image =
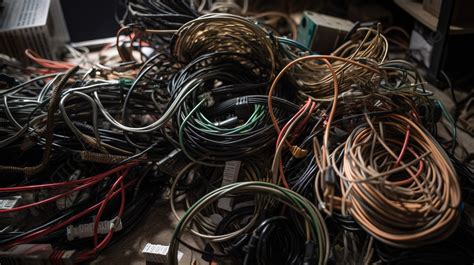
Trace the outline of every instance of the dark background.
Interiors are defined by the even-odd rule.
[[[118,7],[118,0],[60,0],[64,15],[71,39],[71,42],[76,42],[103,38],[115,36],[116,33],[119,27],[115,19],[115,11]]]

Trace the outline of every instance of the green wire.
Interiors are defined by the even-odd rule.
[[[236,133],[244,133],[249,131],[255,127],[260,119],[265,115],[265,113],[262,106],[257,105],[254,111],[247,121],[243,124],[237,126],[233,128],[221,128],[215,125],[205,117],[202,113],[198,113],[199,119],[195,121],[206,129],[201,130],[208,133],[217,133],[220,135],[228,135]]]
[[[315,232],[317,233],[318,243],[320,252],[319,259],[319,264],[324,264],[324,248],[325,242],[322,236],[321,226],[326,225],[317,221],[321,218],[316,217],[315,209],[309,206],[310,204],[300,195],[284,188],[268,182],[251,181],[249,182],[240,182],[221,187],[205,195],[195,202],[184,214],[178,223],[176,228],[172,236],[170,247],[170,251],[168,255],[170,259],[175,260],[175,257],[169,255],[173,255],[174,248],[177,248],[179,243],[178,238],[184,224],[184,222],[193,211],[198,207],[205,207],[219,198],[212,198],[219,195],[223,195],[241,187],[251,185],[268,187],[279,191],[288,199],[301,209],[303,213],[308,214],[311,220],[313,237]],[[271,194],[271,192],[266,190],[262,190],[262,193],[266,193]],[[204,202],[208,202],[204,205],[200,205],[204,203]],[[279,197],[277,195],[273,194],[275,197]],[[193,111],[198,107],[197,105]]]
[[[440,106],[445,117],[447,119],[451,126],[452,130],[452,140],[451,149],[451,153],[454,153],[456,140],[457,140],[457,130],[456,125],[454,119],[451,115],[446,109],[444,105],[443,105],[441,101],[437,100],[437,102]]]
[[[187,151],[184,143],[184,139],[183,135],[184,131],[184,128],[186,124],[191,117],[200,107],[202,105],[208,100],[206,99],[202,99],[191,111],[184,119],[182,123],[179,128],[179,141],[181,148],[181,149],[186,156],[191,160],[197,163],[209,166],[218,167],[222,167],[225,165],[216,164],[205,162],[198,160],[191,156],[191,154]]]

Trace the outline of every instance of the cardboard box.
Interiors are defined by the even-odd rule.
[[[329,54],[337,47],[339,43],[353,26],[351,21],[331,16],[309,11],[305,11],[302,19],[298,28],[297,41],[299,42],[311,50],[321,54]]]

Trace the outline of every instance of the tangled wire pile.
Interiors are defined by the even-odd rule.
[[[127,233],[154,203],[170,203],[173,215],[179,220],[171,241],[168,256],[169,264],[178,264],[177,252],[181,245],[201,254],[201,259],[213,264],[369,264],[379,261],[388,264],[410,264],[427,261],[431,264],[448,259],[454,264],[473,264],[474,252],[469,246],[474,238],[474,228],[463,210],[472,204],[473,177],[471,169],[461,164],[439,143],[436,127],[441,115],[450,115],[425,87],[416,69],[406,61],[388,59],[389,44],[380,27],[358,29],[331,55],[315,55],[284,34],[295,37],[294,22],[279,13],[249,14],[245,2],[242,7],[231,2],[205,1],[195,4],[184,1],[130,1],[126,2],[126,11],[115,43],[104,48],[98,62],[91,61],[79,50],[72,54],[80,59],[78,65],[44,59],[29,51],[36,65],[26,68],[2,56],[2,73],[14,80],[0,91],[0,162],[0,200],[15,201],[11,207],[0,209],[0,247],[5,250],[27,243],[49,243],[55,253],[73,251],[72,262],[79,263],[94,259],[100,251]],[[180,237],[189,232],[197,238],[196,242],[185,242]],[[78,226],[91,223],[89,232],[75,233]],[[102,54],[115,49],[118,55],[113,59]],[[273,26],[264,22],[282,20]]]

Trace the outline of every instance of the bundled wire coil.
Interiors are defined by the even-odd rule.
[[[332,63],[339,84],[341,84],[339,88],[341,93],[347,91],[355,84],[364,85],[369,81],[373,81],[377,83],[381,76],[374,76],[374,72],[358,66],[349,62],[350,60],[368,64],[373,67],[385,61],[387,56],[387,42],[384,36],[380,33],[380,29],[366,28],[361,28],[356,32],[358,33],[355,37],[339,47],[331,56],[346,58],[348,60],[339,60]],[[321,101],[326,102],[332,100],[333,91],[332,84],[334,77],[324,64],[319,64],[316,62],[304,62],[290,71],[292,82],[299,87],[298,93],[303,100],[309,97],[316,101]]]
[[[160,28],[162,27],[174,29],[178,28],[187,22],[198,17],[199,15],[192,1],[179,0],[177,1],[164,0],[154,1],[132,0],[128,0],[125,7],[126,9],[122,22],[131,22],[138,23],[147,28]]]
[[[205,54],[224,51],[245,54],[251,56],[255,64],[264,68],[268,71],[267,75],[270,80],[279,65],[279,59],[276,53],[277,47],[275,40],[268,36],[267,32],[253,21],[247,18],[229,14],[207,14],[182,26],[176,33],[173,39],[172,50],[172,54],[181,62],[189,62],[198,57]]]
[[[170,190],[170,207],[173,214],[177,220],[182,220],[176,209],[177,203],[182,191],[186,191],[186,195],[185,199],[186,209],[190,208],[193,204],[203,196],[210,192],[223,183],[225,177],[223,173],[224,169],[217,167],[206,167],[202,165],[194,163],[190,163],[180,171],[173,181]],[[202,212],[196,215],[196,229],[189,229],[190,232],[197,236],[218,242],[229,237],[225,236],[218,236],[225,233],[218,233],[213,236],[206,236],[206,234],[212,234],[219,230],[217,225],[212,223],[208,218],[214,214],[220,214],[225,216],[226,211],[217,207],[203,210]],[[239,173],[237,177],[237,181],[263,181],[267,178],[264,165],[257,157],[253,159],[247,159],[242,162],[239,168]],[[253,208],[251,213],[254,213]]]
[[[413,247],[438,242],[448,237],[455,229],[459,217],[460,189],[455,171],[445,152],[425,130],[410,119],[401,115],[394,114],[371,118],[367,116],[366,123],[359,126],[349,135],[344,147],[344,157],[342,163],[334,170],[343,183],[341,186],[343,198],[348,200],[347,210],[362,227],[377,239],[389,245],[401,247]],[[343,200],[342,212],[345,212]]]
[[[317,264],[325,264],[327,260],[329,251],[328,236],[327,229],[322,216],[312,203],[297,193],[285,189],[270,183],[253,181],[255,182],[242,182],[228,185],[217,189],[207,194],[198,201],[187,211],[178,224],[172,238],[168,254],[169,264],[177,264],[177,260],[176,256],[179,244],[179,239],[182,235],[184,231],[191,223],[194,217],[197,213],[223,196],[234,195],[253,194],[257,193],[261,196],[270,196],[271,200],[275,200],[283,203],[300,214],[303,218],[306,225],[306,235],[309,240],[314,240],[317,244]]]

